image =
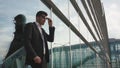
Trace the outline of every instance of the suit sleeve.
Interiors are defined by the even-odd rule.
[[[24,38],[25,42],[25,46],[24,44],[27,54],[31,56],[30,57],[33,59],[36,55],[37,56],[36,52],[35,51],[32,47],[31,41],[32,39],[32,23],[30,24],[31,23],[27,24],[26,25],[24,31],[24,36],[25,40]]]
[[[55,27],[49,27],[49,35],[45,32],[47,40],[47,41],[52,42],[54,41],[54,37]]]

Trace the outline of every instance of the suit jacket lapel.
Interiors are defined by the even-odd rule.
[[[46,40],[45,33],[44,29],[42,27],[41,29],[43,34],[44,40]]]
[[[42,39],[41,34],[36,24],[35,23],[34,21],[33,25],[34,23],[34,27],[37,33],[39,33],[40,38]]]

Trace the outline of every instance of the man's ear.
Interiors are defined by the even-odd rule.
[[[39,18],[37,15],[36,19],[38,20]]]

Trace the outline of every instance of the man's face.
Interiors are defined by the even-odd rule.
[[[46,15],[42,14],[41,16],[37,17],[38,18],[38,22],[40,25],[44,25],[44,24],[46,20]]]

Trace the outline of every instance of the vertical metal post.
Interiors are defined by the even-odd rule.
[[[50,43],[51,47],[51,60],[52,58],[51,63],[51,68],[53,68],[53,63],[54,55],[53,57],[54,54],[53,53],[52,42]],[[52,7],[50,10],[50,16],[53,21],[52,14]]]
[[[51,47],[51,68],[53,68],[53,52],[52,43],[50,43]]]
[[[96,54],[96,68],[99,68],[98,63],[98,54]]]
[[[80,57],[81,55],[80,60],[81,60],[80,63],[80,68],[82,68],[82,47],[80,43]],[[77,19],[78,17],[78,30],[80,33],[80,24],[79,19],[79,15],[78,15]],[[81,42],[81,39],[79,37],[79,42]],[[79,10],[78,12],[77,10],[78,14],[79,14]],[[77,1],[78,3],[78,0]]]
[[[70,29],[71,27],[69,25],[69,40],[70,52],[70,68],[72,68],[72,56],[71,45],[70,46],[71,42],[71,34]],[[68,1],[68,18],[70,22],[70,15],[69,8],[70,10],[69,6],[70,8],[69,1],[69,0]]]

